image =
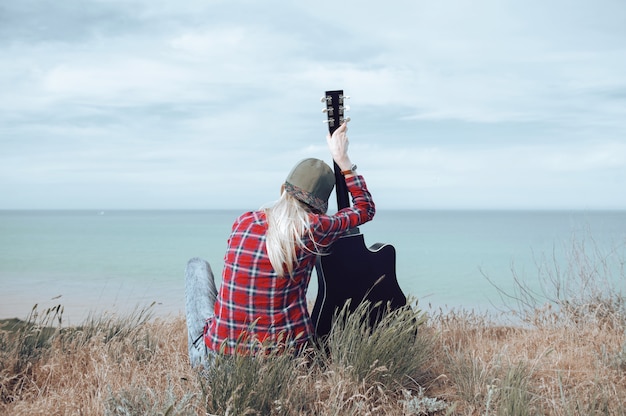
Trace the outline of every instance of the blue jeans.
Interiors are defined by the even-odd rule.
[[[210,364],[214,355],[213,351],[208,350],[204,342],[204,337],[203,337],[206,320],[214,315],[214,307],[217,296],[217,291],[212,270],[208,262],[198,257],[189,260],[186,267],[185,274],[185,299],[186,319],[188,334],[188,350],[191,366],[194,367],[201,365],[207,368]]]

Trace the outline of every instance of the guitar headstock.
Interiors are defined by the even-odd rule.
[[[346,105],[346,100],[351,97],[344,95],[343,90],[334,90],[332,91],[326,91],[325,95],[321,100],[326,106],[323,110],[327,115],[327,120],[329,131],[332,134],[344,121],[349,121],[350,117],[346,117],[345,112],[349,110],[349,106]]]

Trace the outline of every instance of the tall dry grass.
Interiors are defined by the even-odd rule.
[[[1,394],[0,411],[12,414],[99,414],[122,415],[149,414],[273,414],[277,415],[310,414],[403,414],[400,398],[406,401],[413,398],[409,392],[418,386],[415,380],[424,379],[422,372],[431,354],[432,338],[425,330],[423,335],[416,329],[425,321],[422,312],[411,308],[386,316],[373,335],[356,313],[343,321],[342,340],[350,339],[350,352],[341,349],[337,334],[327,349],[314,350],[299,358],[285,353],[254,356],[219,357],[210,369],[199,371],[190,369],[186,354],[186,328],[182,317],[168,320],[150,319],[145,310],[127,317],[104,317],[90,320],[80,327],[63,328],[59,307],[39,314],[35,311],[27,321],[6,322],[3,326],[0,382]]]
[[[400,415],[410,414],[505,415],[623,415],[626,401],[626,345],[623,325],[548,326],[525,328],[497,325],[486,317],[464,312],[432,315],[420,328],[417,336],[405,337],[416,316],[398,316],[394,324],[380,328],[381,335],[360,335],[358,330],[344,328],[333,349],[300,358],[282,355],[222,358],[208,371],[190,370],[186,354],[184,318],[143,320],[137,316],[94,321],[95,327],[58,328],[51,330],[34,322],[8,322],[3,328],[0,379],[0,414],[97,414],[120,415],[155,414],[183,415],[208,414],[340,415],[351,414]],[[341,349],[340,339],[351,338],[349,348]]]
[[[608,283],[587,270],[605,270],[595,265],[576,274],[585,287],[575,291],[575,273],[567,276],[568,294],[546,290],[543,304],[530,297],[504,316],[516,319],[517,324],[505,324],[502,316],[495,318],[466,311],[430,311],[426,316],[413,301],[410,308],[388,315],[372,333],[363,323],[362,311],[339,319],[326,348],[295,358],[287,354],[269,354],[258,357],[220,357],[209,370],[191,370],[186,353],[186,330],[183,316],[165,320],[151,317],[149,308],[124,317],[104,316],[88,319],[83,326],[63,327],[61,306],[40,312],[35,309],[25,321],[5,321],[0,331],[0,414],[15,415],[59,414],[156,415],[518,415],[626,415],[626,315],[620,286],[600,287]],[[562,273],[557,283],[563,288]],[[626,280],[619,272],[614,278]],[[593,264],[587,256],[583,264]],[[595,284],[599,290],[587,290]]]

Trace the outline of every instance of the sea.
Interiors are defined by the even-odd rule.
[[[209,261],[219,283],[226,243],[231,225],[240,212],[227,210],[169,211],[113,210],[0,210],[0,318],[26,318],[34,311],[40,313],[61,304],[64,324],[79,324],[90,318],[105,315],[123,315],[148,309],[156,319],[184,315],[184,269],[189,258],[200,257]],[[396,251],[396,278],[405,294],[427,312],[463,310],[479,313],[496,313],[513,307],[521,285],[539,295],[552,293],[557,286],[572,284],[594,270],[620,293],[625,290],[624,266],[626,257],[626,211],[551,210],[547,211],[379,210],[374,220],[360,227],[367,245],[383,243],[392,245]],[[317,294],[317,277],[313,275],[308,293],[312,302]]]

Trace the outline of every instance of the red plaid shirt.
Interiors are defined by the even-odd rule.
[[[297,260],[292,277],[278,277],[268,258],[265,242],[267,223],[264,211],[246,212],[235,221],[229,240],[222,277],[222,283],[215,306],[215,316],[207,319],[204,340],[210,350],[231,354],[235,352],[253,352],[266,345],[286,344],[297,347],[301,346],[313,336],[314,332],[307,306],[306,293],[316,258],[315,252],[320,250],[320,245],[329,245],[347,231],[372,219],[375,212],[375,206],[362,176],[353,176],[346,179],[348,189],[352,196],[353,205],[332,215],[309,214],[313,240],[307,232],[303,237],[307,249],[297,248]]]

